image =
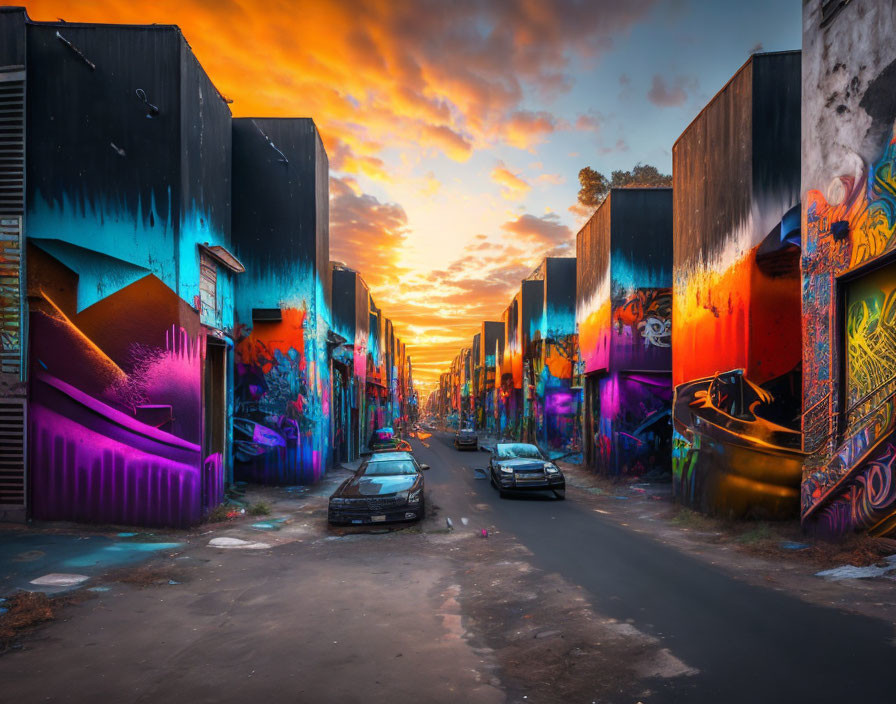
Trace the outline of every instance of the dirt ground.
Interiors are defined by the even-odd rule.
[[[257,515],[239,513],[191,531],[156,532],[151,539],[177,545],[142,562],[100,571],[76,590],[56,596],[5,594],[7,613],[0,615],[0,680],[10,701],[252,701],[456,701],[460,697],[471,702],[631,702],[652,700],[670,683],[693,675],[694,669],[633,624],[598,613],[579,587],[533,566],[527,548],[492,525],[484,538],[478,525],[448,525],[437,501],[430,500],[428,517],[421,523],[389,528],[332,528],[326,524],[326,497],[347,472],[337,472],[316,489],[248,487],[245,500]],[[723,569],[738,579],[790,593],[808,602],[853,611],[896,624],[896,593],[892,578],[828,581],[814,574],[843,564],[874,565],[895,551],[889,542],[860,538],[838,545],[806,539],[796,524],[731,523],[697,515],[671,504],[668,484],[610,483],[573,466],[565,466],[569,496],[609,520]],[[97,537],[129,535],[125,540],[150,539],[111,527],[96,532]],[[72,532],[72,526],[37,526],[37,532]],[[0,532],[0,540],[22,531]]]

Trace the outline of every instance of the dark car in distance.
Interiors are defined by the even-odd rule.
[[[454,442],[455,449],[471,449],[478,450],[478,437],[475,431],[468,429],[461,429],[456,432]]]
[[[498,443],[495,448],[490,459],[489,468],[490,480],[493,486],[497,488],[502,498],[513,492],[533,491],[552,492],[557,499],[565,499],[565,479],[560,469],[543,455],[539,448],[534,445],[523,443]]]
[[[369,444],[370,453],[394,452],[394,451],[411,452],[412,450],[410,443],[397,436],[391,427],[376,429]]]
[[[429,469],[429,465],[421,464],[408,452],[389,452],[374,454],[360,466],[354,475],[344,481],[329,498],[328,521],[334,524],[366,524],[418,520],[425,516],[425,508],[423,471]]]

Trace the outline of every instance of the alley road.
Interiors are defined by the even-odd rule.
[[[443,517],[451,517],[456,525],[463,516],[513,535],[532,552],[531,563],[544,570],[557,573],[585,590],[596,612],[633,624],[636,628],[659,638],[674,655],[699,673],[667,680],[649,701],[726,703],[747,702],[893,702],[892,667],[896,659],[892,629],[885,622],[812,605],[774,589],[756,587],[731,577],[711,565],[677,551],[648,536],[623,528],[575,499],[583,495],[571,490],[566,501],[525,497],[502,499],[488,481],[475,478],[474,468],[487,466],[488,454],[456,452],[451,445],[451,435],[436,433],[423,444],[414,440],[415,452],[421,461],[431,465],[426,484]]]
[[[1,534],[0,569],[22,573],[43,552],[42,572],[84,571],[90,578],[57,620],[24,637],[18,648],[0,655],[0,701],[76,704],[99,702],[226,704],[297,702],[471,704],[582,704],[891,702],[892,696],[893,631],[890,623],[807,603],[785,592],[754,585],[619,522],[624,512],[601,513],[614,499],[570,487],[566,501],[536,498],[504,499],[473,471],[488,464],[486,452],[455,452],[446,433],[412,440],[418,458],[432,467],[426,474],[429,515],[421,525],[332,528],[326,524],[326,497],[348,473],[337,469],[322,485],[309,489],[253,487],[251,501],[268,501],[272,515],[201,526],[194,530],[112,533],[113,540],[84,528],[58,526]],[[98,557],[162,541],[167,547],[144,565],[108,569],[89,560],[81,543],[90,542],[90,554]],[[219,540],[241,543],[248,549],[215,547]],[[65,536],[78,549],[61,557]]]

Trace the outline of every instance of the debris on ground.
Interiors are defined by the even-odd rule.
[[[849,565],[845,565],[831,569],[818,572],[816,575],[830,581],[838,581],[848,579],[864,579],[884,576],[896,569],[896,555],[891,555],[881,563],[874,565],[861,566]]]
[[[42,576],[30,581],[30,584],[38,586],[57,587],[69,587],[76,586],[90,579],[86,575],[62,573],[50,573]]]
[[[224,537],[217,537],[210,540],[209,547],[229,549],[268,549],[272,547],[270,544],[262,542],[252,542],[236,538]]]
[[[12,646],[12,642],[16,637],[42,623],[54,620],[58,610],[62,604],[59,600],[55,600],[40,592],[34,592],[20,591],[4,600],[4,606],[6,613],[0,614],[0,654]]]
[[[809,544],[805,543],[790,541],[781,541],[779,544],[782,549],[789,550],[799,551],[808,549],[811,547]]]
[[[129,585],[139,587],[148,587],[164,585],[171,581],[184,582],[184,572],[173,565],[164,563],[158,563],[134,567],[122,568],[103,575],[102,581]],[[89,589],[89,591],[109,591],[109,587],[100,586]]]

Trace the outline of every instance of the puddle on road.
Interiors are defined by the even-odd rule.
[[[117,542],[99,548],[90,552],[65,560],[62,564],[69,567],[110,567],[130,564],[141,561],[151,556],[150,554],[172,550],[182,547],[183,543],[178,542],[132,543]]]
[[[288,519],[287,517],[279,517],[251,524],[251,528],[262,531],[279,531],[283,525]]]

